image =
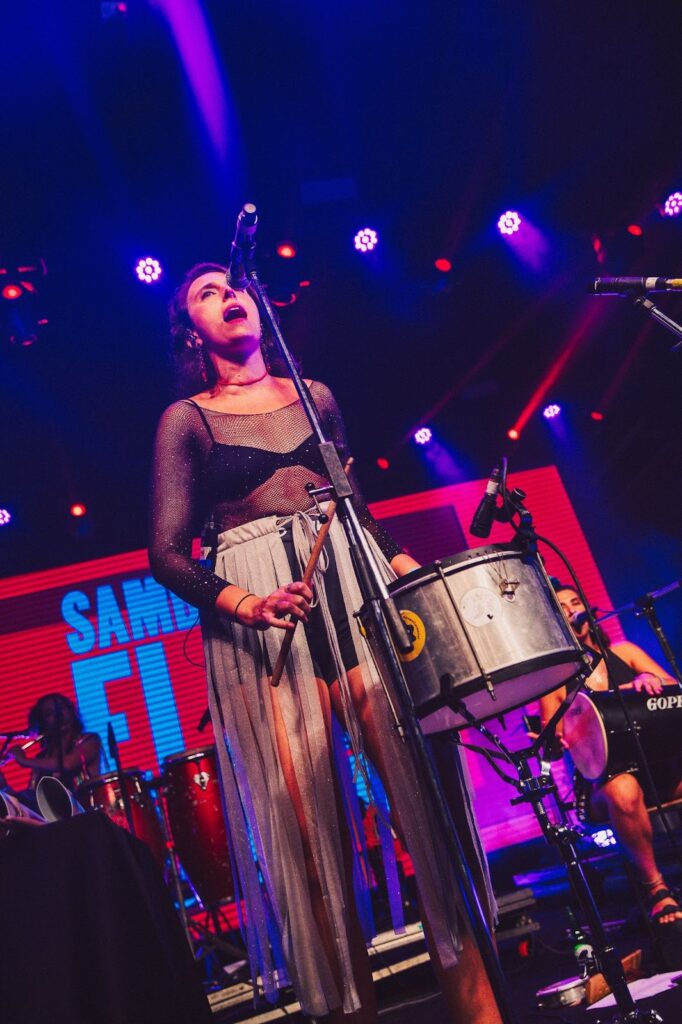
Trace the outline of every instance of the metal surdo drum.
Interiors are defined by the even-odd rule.
[[[495,545],[469,550],[413,572],[391,583],[388,588],[414,642],[413,651],[400,656],[415,710],[426,734],[464,727],[468,723],[456,708],[461,701],[475,721],[484,721],[521,706],[569,682],[585,664],[584,655],[565,618],[542,566],[537,560],[524,561],[520,553],[506,545]]]
[[[673,760],[682,753],[682,694],[677,687],[667,686],[661,694],[650,696],[644,693],[601,691],[579,692],[563,718],[563,734],[575,766],[582,776],[589,781],[605,781],[620,773],[635,770],[638,765],[638,756],[634,738],[629,730],[620,699],[623,698],[647,759],[652,765]]]
[[[85,782],[78,787],[77,798],[85,809],[103,810],[116,824],[129,829],[121,788],[121,777],[129,799],[132,821],[136,837],[147,844],[162,870],[166,859],[166,846],[154,799],[142,772],[137,769],[123,771],[120,778],[117,772],[110,772]]]
[[[192,886],[204,906],[214,906],[234,895],[227,838],[217,772],[215,747],[207,747],[195,750],[182,752],[164,759],[162,771],[168,819],[178,858]]]

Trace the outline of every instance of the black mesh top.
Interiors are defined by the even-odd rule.
[[[310,482],[319,487],[326,482],[325,471],[309,423],[299,399],[270,413],[236,414],[200,408],[189,399],[173,403],[162,415],[156,435],[152,477],[150,563],[155,578],[186,601],[203,609],[211,609],[227,582],[191,558],[191,543],[211,513],[219,532],[268,515],[289,515],[312,505],[304,486]],[[343,461],[347,458],[347,440],[341,413],[329,389],[318,381],[309,387],[321,418],[325,435],[338,446]],[[372,516],[353,481],[354,503],[361,523],[370,531],[389,561],[401,550]]]

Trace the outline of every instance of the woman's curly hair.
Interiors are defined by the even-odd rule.
[[[227,272],[226,266],[216,263],[198,263],[191,267],[174,293],[169,305],[171,348],[177,379],[178,390],[183,396],[212,387],[216,382],[217,376],[211,360],[204,357],[202,347],[192,339],[194,328],[187,309],[187,297],[191,285],[198,277],[214,271],[224,277]],[[289,376],[288,370],[278,351],[270,333],[262,321],[261,346],[267,370],[275,376]],[[258,300],[251,288],[246,288],[249,294],[261,311]]]
[[[74,702],[64,695],[57,693],[49,693],[40,697],[30,710],[28,716],[28,727],[31,732],[45,733],[45,711],[48,704],[58,705],[62,716],[68,720],[79,735],[83,733],[84,726]]]

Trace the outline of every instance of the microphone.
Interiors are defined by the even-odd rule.
[[[585,611],[577,612],[569,616],[569,624],[575,629],[580,629],[585,623],[589,621],[588,613]],[[601,609],[595,606],[590,609],[592,616]]]
[[[246,271],[253,256],[255,248],[255,236],[258,220],[256,206],[250,203],[245,203],[237,218],[235,233],[231,246],[226,277],[228,285],[232,288],[242,290],[246,288],[249,282]]]
[[[682,278],[644,277],[602,277],[594,280],[592,288],[594,294],[603,295],[626,295],[636,292],[661,292],[682,290]]]
[[[497,499],[500,485],[500,469],[496,466],[492,471],[483,496],[478,506],[471,522],[470,531],[475,537],[487,538],[490,534],[495,515]]]

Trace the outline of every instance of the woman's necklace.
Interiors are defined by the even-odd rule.
[[[215,383],[220,387],[236,386],[241,387],[248,386],[262,380],[267,376],[268,372],[267,367],[260,376],[250,380],[242,381],[226,380],[218,379]]]

